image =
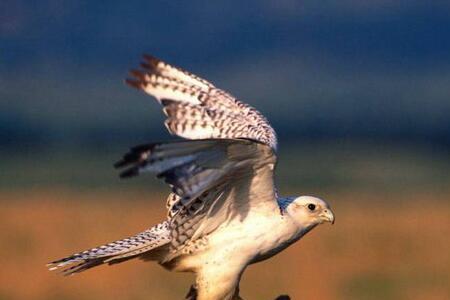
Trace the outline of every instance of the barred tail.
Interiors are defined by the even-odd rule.
[[[110,265],[128,260],[137,257],[142,257],[147,260],[158,259],[158,251],[170,242],[169,227],[169,223],[165,221],[149,229],[134,236],[120,240],[94,248],[51,262],[46,266],[51,270],[55,270],[59,269],[63,275],[72,275],[102,264],[106,263]]]

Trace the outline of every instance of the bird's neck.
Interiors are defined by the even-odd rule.
[[[300,222],[302,221],[296,219],[287,212],[284,212],[284,214],[282,218],[282,222],[284,223],[284,228],[286,228],[286,232],[285,237],[287,243],[291,244],[297,241],[298,240],[307,233],[317,226],[317,224],[306,223]]]
[[[279,197],[278,195],[277,200],[278,205],[280,208],[281,213],[286,213],[286,210],[289,205],[294,201],[296,197],[292,196],[286,197]]]

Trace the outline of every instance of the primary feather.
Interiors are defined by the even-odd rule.
[[[257,141],[268,145],[275,150],[278,145],[275,132],[264,116],[252,107],[236,99],[229,94],[215,87],[209,82],[187,72],[169,65],[156,58],[147,55],[143,57],[145,62],[141,64],[143,70],[133,70],[129,73],[134,77],[126,80],[128,84],[153,96],[161,103],[168,118],[165,123],[169,131],[173,134],[189,139],[224,138],[245,138]]]

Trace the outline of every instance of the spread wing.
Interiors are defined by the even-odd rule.
[[[134,147],[115,166],[124,169],[120,177],[130,177],[145,172],[151,172],[164,179],[172,188],[172,193],[169,197],[168,204],[172,247],[179,250],[198,238],[206,235],[231,218],[238,217],[244,218],[252,210],[261,210],[272,213],[279,212],[273,178],[273,173],[276,162],[275,148],[277,144],[275,132],[264,117],[255,109],[237,100],[225,92],[214,87],[211,83],[187,72],[169,65],[151,56],[144,56],[145,62],[141,64],[143,70],[130,72],[135,77],[126,81],[131,85],[155,97],[163,106],[167,119],[165,123],[171,133],[190,140],[167,143],[150,144]]]
[[[155,173],[159,178],[163,178],[172,188],[173,193],[169,197],[169,215],[171,238],[172,245],[176,248],[190,240],[194,240],[211,232],[224,222],[235,217],[245,218],[250,210],[259,210],[265,213],[279,213],[279,207],[276,201],[276,194],[273,178],[273,174],[276,158],[273,151],[269,146],[249,140],[241,139],[210,139],[206,140],[193,140],[141,145],[133,148],[115,166],[123,169],[120,177],[131,177],[147,172]]]
[[[165,124],[170,133],[189,139],[226,138],[244,138],[254,140],[268,145],[275,150],[278,145],[275,132],[264,116],[252,107],[239,101],[226,92],[215,87],[211,83],[188,72],[172,66],[150,55],[144,55],[144,60],[141,64],[142,69],[129,71],[133,78],[125,80],[128,84],[153,96],[163,105],[163,110],[167,117]]]

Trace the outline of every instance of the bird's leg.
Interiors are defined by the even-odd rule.
[[[196,286],[194,283],[190,288],[185,298],[185,299],[190,300],[196,300],[198,295]]]

